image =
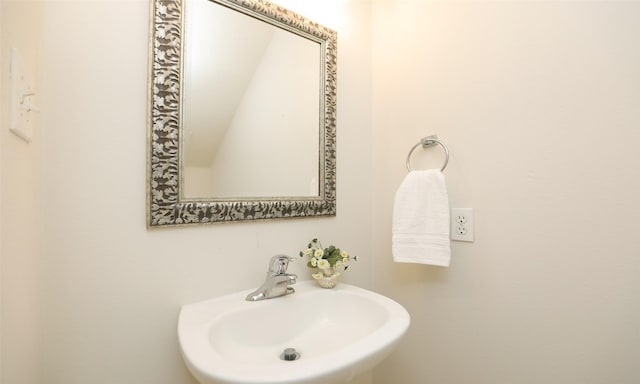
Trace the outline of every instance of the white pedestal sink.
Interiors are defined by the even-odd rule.
[[[394,301],[376,293],[343,283],[332,289],[319,288],[313,281],[304,281],[294,285],[296,292],[282,297],[256,302],[244,301],[249,290],[184,306],[181,310],[178,325],[179,342],[186,365],[197,380],[203,384],[251,384],[282,383],[331,384],[346,383],[371,369],[389,355],[409,327],[410,316],[403,307]],[[294,348],[300,357],[293,361],[282,360],[281,356],[286,348]]]

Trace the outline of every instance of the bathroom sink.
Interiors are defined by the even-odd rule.
[[[191,373],[202,384],[315,383],[320,384],[345,383],[374,367],[390,354],[408,328],[411,319],[406,310],[395,301],[373,292],[343,283],[332,289],[324,289],[317,286],[314,281],[303,281],[294,285],[296,292],[282,297],[255,302],[245,301],[249,290],[183,306],[180,312],[178,327],[179,341],[183,357]],[[287,358],[296,360],[284,360],[283,351],[293,347],[296,354],[287,353]]]

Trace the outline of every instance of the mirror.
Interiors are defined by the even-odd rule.
[[[303,17],[274,4],[252,0],[154,0],[152,6],[150,61],[150,88],[148,166],[148,227],[246,220],[335,215],[336,33]]]

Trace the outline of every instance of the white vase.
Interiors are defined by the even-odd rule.
[[[323,276],[316,280],[321,287],[326,288],[335,288],[339,274],[335,273],[332,267],[328,267],[326,268],[321,268],[322,275]]]

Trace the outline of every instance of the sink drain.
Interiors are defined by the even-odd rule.
[[[294,349],[296,348],[286,348],[280,356],[281,361],[282,360],[289,361],[293,361],[299,359],[301,355],[299,355],[301,354]]]

